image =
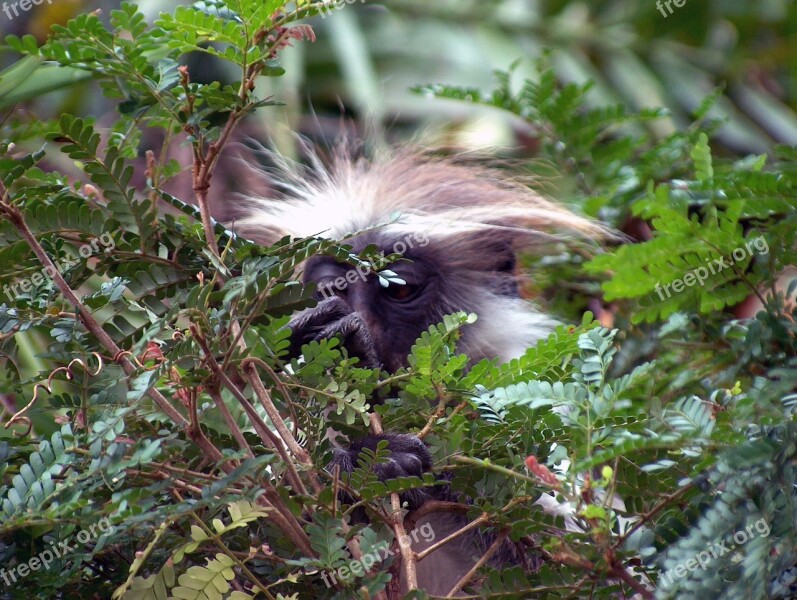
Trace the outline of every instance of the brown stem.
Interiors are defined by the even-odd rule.
[[[613,549],[619,548],[633,533],[644,525],[654,516],[675,500],[680,497],[692,488],[693,484],[690,483],[671,494],[667,496],[647,512],[640,516],[633,526],[619,537],[616,543],[614,544]]]
[[[252,404],[238,391],[236,387],[233,393],[249,417],[255,430],[261,438],[265,445],[274,449],[279,453],[284,462],[290,463],[290,457],[280,439],[272,432],[264,421],[257,412]],[[233,385],[232,382],[228,382]],[[232,390],[233,388],[227,388]]]
[[[266,447],[275,448],[286,461],[287,454],[278,437],[271,431],[252,405],[239,389],[238,387],[224,372],[213,357],[209,357],[209,364],[221,382],[234,396],[244,409],[251,420],[253,426]]]
[[[416,561],[420,561],[437,549],[459,537],[465,533],[480,526],[485,523],[489,522],[489,517],[487,513],[483,513],[482,515],[443,539],[430,546],[424,550],[415,554]]]
[[[401,567],[404,585],[406,586],[406,591],[410,591],[418,589],[417,577],[417,563],[416,556],[411,547],[410,539],[407,535],[404,525],[400,498],[396,492],[390,494],[392,511],[390,523],[395,535],[401,558]],[[375,413],[370,413],[370,428],[375,435],[383,434],[383,429],[379,415]]]
[[[175,473],[194,478],[203,479],[210,481],[217,481],[218,477],[208,474],[188,469],[184,467],[176,467],[166,463],[161,463],[159,468]]]
[[[616,565],[610,572],[611,576],[617,577],[624,582],[636,592],[642,598],[646,600],[652,600],[656,597],[650,589],[634,579],[628,571],[621,565]]]
[[[129,377],[137,371],[135,365],[98,323],[90,312],[81,302],[67,283],[28,227],[20,210],[3,200],[0,204],[0,213],[5,214],[8,219],[26,241],[42,264],[52,275],[53,282],[66,299],[75,307],[76,314],[85,327],[112,356]],[[161,410],[181,429],[185,431],[189,430],[189,421],[159,392],[153,388],[146,392]],[[223,455],[204,435],[201,431],[192,433],[193,439],[212,460],[220,463],[223,459]]]
[[[401,566],[403,577],[407,590],[410,591],[418,589],[417,576],[417,562],[412,548],[410,539],[406,532],[403,521],[401,503],[397,493],[391,493],[392,514],[393,518],[391,524],[395,534],[401,558]]]
[[[487,563],[500,546],[508,536],[508,531],[503,531],[497,537],[493,543],[484,554],[473,566],[453,587],[448,593],[447,596],[453,596],[462,590],[464,587],[473,577],[483,565]]]
[[[435,423],[444,416],[448,401],[447,397],[443,397],[440,401],[435,411],[429,419],[424,427],[416,436],[420,439],[424,439],[431,431]],[[449,417],[449,419],[468,406],[468,401],[464,401],[457,405]]]
[[[137,469],[128,468],[124,471],[131,475],[138,476],[149,479],[153,479],[161,481],[168,481],[170,485],[180,488],[197,495],[197,496],[201,496],[202,488],[190,484],[174,477],[172,474],[161,471],[152,472],[152,473]]]
[[[255,364],[263,366],[264,362],[260,359],[256,357],[247,357],[242,361],[241,366],[246,380],[251,385],[278,433],[289,449],[297,458],[301,463],[307,466],[312,466],[312,460],[305,450],[298,444],[286,425],[279,412],[274,405],[270,395],[263,384],[255,367]]]
[[[305,496],[307,492],[291,458],[281,441],[274,435],[249,402],[238,389],[236,385],[228,378],[214,357],[204,337],[196,325],[192,323],[191,328],[192,334],[200,345],[205,355],[206,362],[217,377],[233,394],[244,409],[251,421],[256,431],[266,445],[272,447],[278,452],[286,467],[288,479],[294,489]],[[234,425],[233,433],[237,429],[243,439],[243,435],[233,421],[231,429]],[[219,402],[224,406],[224,410],[230,413],[220,397]]]
[[[266,362],[262,361],[259,364],[268,374],[282,395],[291,413],[291,418],[293,419],[294,427],[294,436],[298,425],[298,420],[291,402],[290,401],[291,397],[285,384],[271,367]]]
[[[304,556],[312,558],[317,556],[311,545],[308,537],[290,510],[285,504],[277,491],[270,482],[266,481],[263,486],[265,491],[260,502],[265,506],[273,509],[270,516],[274,521],[278,528],[282,530]]]
[[[234,128],[243,115],[242,109],[236,108],[230,114],[218,139],[209,146],[207,152],[203,156],[201,148],[196,148],[193,172],[193,186],[199,207],[206,242],[211,252],[220,260],[220,254],[214,232],[208,200],[208,191],[214,167]]]
[[[223,399],[217,390],[208,390],[208,392],[222,416],[224,420],[241,449],[244,450],[249,458],[253,458],[254,454],[252,450],[235,421],[232,415],[226,405]]]

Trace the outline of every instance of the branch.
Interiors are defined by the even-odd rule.
[[[430,546],[421,552],[415,553],[415,557],[418,562],[422,560],[431,553],[436,550],[471,530],[477,528],[483,524],[488,523],[490,519],[488,513],[483,513],[482,515],[443,539]]]
[[[91,313],[77,297],[27,225],[21,212],[18,208],[7,201],[0,201],[0,214],[4,214],[30,247],[42,264],[52,275],[53,282],[69,303],[73,305],[78,318],[90,332],[121,367],[127,376],[132,376],[136,371],[136,367],[127,355],[102,328]],[[146,392],[160,409],[164,413],[183,431],[189,431],[190,423],[162,394],[153,388]],[[201,431],[191,434],[192,439],[199,445],[209,458],[219,463],[223,461],[223,455],[204,435]],[[5,189],[1,190],[5,198]]]
[[[432,429],[435,423],[444,416],[447,405],[447,398],[442,398],[437,408],[424,427],[416,436],[420,439],[424,439]],[[469,405],[468,401],[464,401],[457,405],[447,419],[449,419]]]
[[[245,451],[248,458],[254,458],[254,453],[243,435],[243,433],[236,423],[219,392],[215,389],[209,389],[208,392],[222,416],[224,420],[241,449]]]
[[[481,567],[489,561],[489,560],[508,536],[508,531],[502,531],[485,553],[474,565],[454,586],[448,593],[447,596],[453,596],[461,591],[464,587],[473,577]]]
[[[628,571],[620,564],[615,564],[610,571],[610,575],[618,578],[624,582],[636,592],[642,598],[646,600],[653,600],[655,597],[654,593],[650,589],[634,579]]]
[[[404,525],[400,498],[398,493],[393,492],[390,496],[392,509],[390,524],[394,532],[401,558],[401,566],[404,582],[406,586],[406,591],[412,591],[418,589],[417,578],[417,563],[416,556],[411,547],[410,539],[407,535]],[[373,433],[377,435],[383,433],[383,429],[379,415],[375,413],[370,413],[370,426]]]
[[[667,496],[647,512],[640,516],[631,528],[621,535],[613,547],[616,551],[634,532],[640,528],[659,512],[666,507],[673,501],[680,497],[694,487],[694,483],[689,483],[673,493]]]
[[[248,357],[243,360],[241,364],[245,379],[253,388],[260,401],[278,433],[289,449],[297,458],[302,464],[312,467],[313,465],[311,458],[304,449],[298,443],[292,435],[279,412],[274,405],[270,395],[261,380],[254,365],[260,365],[264,364],[261,359],[254,357]]]
[[[282,442],[274,435],[257,413],[252,405],[223,371],[213,355],[203,335],[195,324],[191,324],[190,328],[193,336],[201,346],[208,365],[221,382],[230,390],[242,406],[249,417],[256,431],[266,446],[270,446],[275,449],[282,459],[286,467],[288,480],[295,491],[306,496],[307,491],[299,475],[291,458]],[[249,447],[242,434],[234,422],[227,422],[234,434],[237,429],[247,449]],[[216,404],[229,415],[229,411],[220,396]]]

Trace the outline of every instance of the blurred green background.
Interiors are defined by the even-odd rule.
[[[318,41],[298,44],[284,53],[282,61],[287,73],[281,78],[263,78],[261,92],[284,102],[284,106],[262,109],[239,130],[239,139],[265,141],[289,155],[297,155],[295,131],[316,140],[331,141],[343,130],[377,139],[399,140],[413,136],[466,148],[509,147],[519,156],[535,156],[535,132],[508,113],[465,103],[434,99],[412,92],[412,85],[436,83],[494,89],[494,71],[515,65],[516,80],[534,76],[534,60],[547,48],[554,50],[552,60],[562,82],[594,80],[590,101],[597,106],[622,102],[633,109],[662,106],[670,110],[670,118],[651,121],[649,133],[658,138],[690,123],[689,115],[711,91],[723,85],[723,94],[709,116],[723,120],[714,143],[730,155],[764,152],[775,143],[797,144],[797,6],[785,0],[762,0],[753,3],[740,0],[686,0],[682,7],[655,1],[599,0],[591,2],[558,0],[393,0],[380,2],[352,1],[324,17],[311,19]],[[117,106],[102,96],[91,81],[72,82],[78,73],[50,70],[33,74],[23,88],[0,89],[0,119],[24,113],[43,122],[65,111],[94,116],[99,124],[110,120]],[[80,12],[99,10],[106,16],[118,3],[106,0],[47,0],[10,19],[0,11],[0,28],[4,33],[31,34],[43,41],[50,24],[62,22]],[[240,166],[229,160],[217,181],[215,211],[220,219],[230,217],[229,191],[260,191],[241,189]],[[204,56],[189,60],[193,79],[229,81],[233,75]],[[172,1],[144,0],[138,4],[150,19],[174,6]],[[173,181],[171,192],[189,198],[187,176]],[[5,46],[0,52],[0,65],[8,67],[19,58]],[[162,139],[145,139],[140,153],[161,147]],[[174,156],[187,168],[189,156]]]

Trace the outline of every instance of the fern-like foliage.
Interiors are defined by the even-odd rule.
[[[0,559],[5,573],[17,572],[55,544],[74,548],[31,577],[18,577],[0,593],[15,598],[94,597],[125,600],[398,597],[395,495],[420,490],[458,501],[451,509],[481,520],[476,545],[506,538],[529,569],[486,561],[463,586],[469,597],[536,598],[694,597],[790,597],[795,556],[795,396],[797,381],[795,285],[786,281],[795,262],[797,150],[778,147],[766,156],[729,157],[717,148],[709,115],[716,92],[697,109],[692,126],[659,139],[648,126],[667,112],[592,105],[589,83],[562,83],[547,54],[537,62],[537,76],[516,86],[512,72],[499,73],[494,92],[430,85],[418,91],[511,112],[540,140],[528,171],[560,174],[560,199],[639,238],[610,240],[608,247],[559,238],[543,256],[521,260],[535,271],[523,291],[544,298],[576,326],[561,326],[513,361],[470,364],[457,341],[480,316],[456,312],[421,333],[403,368],[392,374],[365,368],[335,339],[307,343],[300,358],[288,357],[290,314],[317,304],[313,289],[296,277],[307,259],[320,255],[373,270],[383,282],[395,277],[386,257],[371,247],[357,255],[342,241],[284,238],[266,249],[244,239],[207,215],[207,201],[216,189],[210,176],[237,123],[278,100],[259,95],[260,76],[280,76],[280,50],[315,34],[301,19],[331,6],[321,0],[212,0],[179,7],[150,23],[136,6],[125,2],[105,20],[96,13],[75,16],[40,45],[32,36],[7,37],[7,45],[28,57],[1,76],[0,98],[12,91],[10,81],[45,68],[90,75],[116,104],[117,123],[66,113],[54,121],[0,120],[0,407]],[[334,449],[328,431],[356,440],[376,428],[375,414],[386,431],[417,433],[428,446],[435,464],[430,474],[379,481],[374,468],[390,458],[385,444],[363,452],[354,471],[336,476],[327,469]],[[182,166],[152,153],[140,178],[134,168],[146,127],[162,133],[164,146],[189,145],[194,198],[179,198],[165,191]],[[195,82],[184,58],[189,51],[224,62],[237,79],[230,84]],[[690,562],[742,530],[748,539],[697,569]],[[100,520],[112,526],[82,541]],[[380,557],[367,568],[358,556]]]

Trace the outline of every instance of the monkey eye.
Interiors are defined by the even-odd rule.
[[[406,302],[412,300],[418,295],[422,288],[420,285],[404,284],[403,285],[391,283],[388,287],[382,289],[383,294],[387,295],[391,299],[398,302]]]

